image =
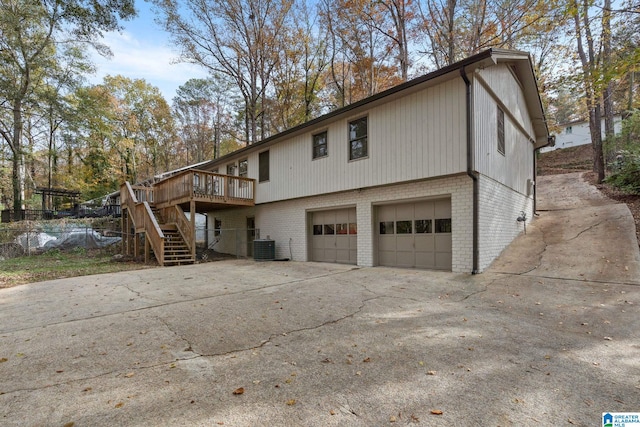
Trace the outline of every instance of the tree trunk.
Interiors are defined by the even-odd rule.
[[[22,133],[23,129],[22,120],[22,104],[20,100],[15,101],[13,111],[13,124],[12,153],[13,154],[12,169],[13,201],[13,207],[16,212],[24,208],[23,199],[24,201],[24,184],[25,180],[24,157],[22,145]]]
[[[603,92],[603,99],[605,126],[605,138],[610,144],[614,136],[614,123],[613,100],[613,84],[609,77],[606,77],[607,82]],[[605,0],[604,4],[602,21],[603,25],[603,56],[602,61],[605,68],[609,66],[611,59],[611,54],[612,50],[611,43],[611,0]]]

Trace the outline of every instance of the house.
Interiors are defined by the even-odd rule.
[[[584,120],[576,120],[558,125],[560,126],[560,130],[555,136],[555,145],[542,148],[539,152],[547,152],[559,149],[572,147],[582,145],[592,144],[589,122]],[[617,114],[614,118],[614,131],[615,135],[619,135],[622,129],[622,116]],[[602,117],[601,128],[602,134],[601,134],[603,141],[605,137],[605,119]]]
[[[239,229],[248,231],[242,237],[249,257],[254,230],[259,230],[260,238],[275,241],[275,257],[304,261],[335,262],[366,266],[395,266],[477,273],[483,271],[524,228],[523,223],[531,221],[535,210],[535,150],[547,145],[550,139],[530,57],[519,51],[491,49],[325,115],[220,158],[156,183],[151,197],[147,190],[137,190],[125,183],[121,194],[125,225],[149,237],[144,245],[166,261],[166,247],[174,237],[160,237],[164,228],[179,235],[193,255],[194,212],[205,212],[210,229]],[[237,244],[238,235],[226,239],[222,232],[215,250],[224,252]],[[139,197],[153,202],[143,206],[135,192],[144,191]],[[125,243],[128,248],[138,245],[139,239]]]

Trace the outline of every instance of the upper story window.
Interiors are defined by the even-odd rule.
[[[497,138],[498,136],[497,146],[498,152],[503,155],[505,155],[505,121],[504,112],[499,106],[497,109]]]
[[[226,174],[228,175],[235,176],[237,167],[235,163],[231,163],[233,164],[228,164],[226,167]]]
[[[349,122],[349,160],[353,160],[363,158],[368,156],[368,135],[367,116]]]
[[[259,182],[269,181],[269,174],[270,176],[269,167],[269,150],[259,153]]]
[[[572,134],[572,126],[567,126],[565,129],[565,134]]]
[[[239,161],[238,166],[238,176],[247,178],[248,174],[248,159],[244,159]]]
[[[326,131],[313,135],[313,153],[312,158],[314,159],[324,157],[328,155],[327,135],[328,137],[327,131]]]

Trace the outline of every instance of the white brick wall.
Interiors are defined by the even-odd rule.
[[[357,190],[258,205],[251,209],[236,209],[213,212],[208,217],[212,228],[214,217],[221,219],[223,228],[246,228],[246,216],[256,215],[256,228],[260,229],[260,237],[264,239],[268,236],[276,242],[276,258],[292,257],[296,261],[308,261],[310,256],[308,240],[309,233],[308,218],[311,211],[355,206],[358,225],[358,257],[357,264],[363,266],[372,266],[376,264],[375,229],[373,223],[374,208],[378,203],[436,197],[451,197],[452,207],[452,243],[453,247],[452,270],[456,272],[470,272],[472,268],[472,181],[465,174],[446,178]],[[225,246],[220,245],[215,247],[222,252]]]
[[[304,261],[310,260],[311,252],[309,248],[309,216],[312,211],[355,206],[358,225],[358,253],[357,264],[361,266],[372,266],[377,264],[376,254],[374,216],[376,204],[394,201],[400,202],[433,197],[451,197],[452,209],[452,272],[472,272],[472,180],[464,174],[453,177],[351,191],[264,204],[249,208],[223,210],[210,213],[208,227],[213,229],[213,218],[221,219],[223,231],[220,242],[214,247],[217,251],[235,254],[238,249],[241,256],[246,254],[246,233],[241,231],[236,235],[235,229],[246,230],[246,217],[255,216],[261,239],[270,238],[276,241],[276,257]],[[479,180],[479,270],[484,271],[524,228],[522,223],[515,221],[522,211],[526,212],[528,224],[533,217],[533,199],[517,192],[481,174]]]
[[[519,193],[483,175],[480,175],[479,184],[479,271],[485,270],[491,263],[524,229],[524,223],[516,221],[522,211],[526,212],[527,224],[533,219],[533,197]]]

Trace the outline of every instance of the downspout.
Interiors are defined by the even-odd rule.
[[[466,86],[466,128],[467,174],[473,181],[472,234],[472,252],[473,262],[471,274],[479,274],[479,262],[478,243],[479,239],[478,235],[479,231],[479,214],[478,210],[479,188],[478,173],[474,169],[474,158],[472,132],[472,115],[471,84],[466,73],[464,66],[460,67],[460,74]]]

